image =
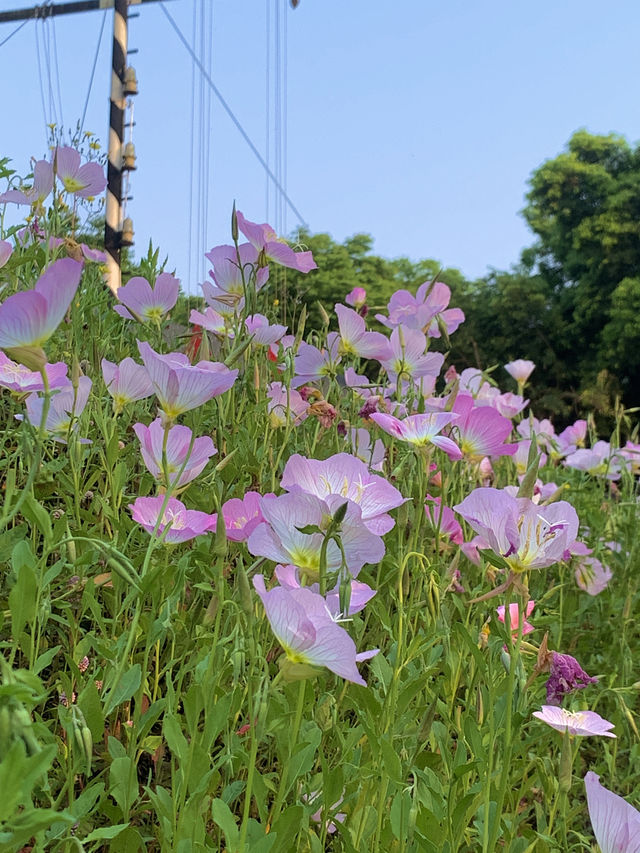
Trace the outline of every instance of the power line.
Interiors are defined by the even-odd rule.
[[[185,38],[177,24],[166,8],[162,1],[160,7],[164,13],[178,37],[198,67],[202,75],[218,99],[225,111],[236,127],[245,141],[270,177],[303,227],[308,228],[307,223],[289,197],[248,135],[224,98]]]
[[[0,48],[3,46],[15,35],[28,23],[28,19],[24,19],[22,23],[17,26],[7,37],[0,42]]]
[[[105,25],[107,16],[107,11],[105,11],[103,17],[96,49],[89,81],[88,89],[83,109],[80,126],[81,133],[83,129],[94,79],[98,59]]]

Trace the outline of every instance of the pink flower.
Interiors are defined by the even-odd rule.
[[[43,272],[33,289],[19,292],[8,297],[0,306],[0,348],[7,350],[26,347],[41,347],[53,333],[63,318],[76,292],[82,272],[82,265],[68,258],[55,261]]]
[[[238,542],[247,540],[252,532],[264,519],[261,508],[262,497],[258,492],[248,491],[242,499],[233,498],[225,502],[222,507],[222,513],[224,519],[227,539]]]
[[[580,448],[567,456],[563,463],[568,467],[584,471],[593,476],[603,476],[614,481],[620,479],[621,473],[621,466],[619,461],[615,456],[609,443],[604,441],[597,441],[591,449]]]
[[[81,156],[78,151],[70,147],[58,147],[54,153],[54,171],[67,192],[85,199],[94,197],[102,193],[107,185],[103,167],[95,162],[87,162],[81,166]]]
[[[214,248],[204,256],[213,264],[213,270],[209,273],[215,284],[205,282],[201,285],[205,299],[212,308],[224,316],[232,316],[244,306],[244,298],[245,286],[255,286],[256,291],[260,290],[269,278],[269,267],[257,268],[258,250],[249,243],[239,244],[237,252],[235,245],[221,245]]]
[[[119,364],[112,363],[106,359],[102,360],[101,364],[104,382],[110,395],[113,399],[116,411],[121,411],[126,404],[151,396],[154,392],[153,384],[145,367],[136,363],[132,358],[127,357]]]
[[[52,164],[46,160],[40,160],[35,162],[33,172],[33,183],[31,187],[23,190],[10,190],[0,195],[0,203],[30,204],[41,205],[51,192],[54,184],[53,169]]]
[[[585,591],[592,596],[597,595],[607,587],[613,575],[611,569],[596,558],[584,556],[579,561],[575,570],[576,582],[579,588]]]
[[[364,428],[355,428],[351,427],[349,434],[350,445],[352,453],[367,464],[368,468],[375,471],[382,471],[386,454],[386,450],[381,439],[377,439],[372,445],[371,436],[368,430]]]
[[[55,392],[52,397],[44,429],[57,441],[61,443],[66,443],[69,433],[77,429],[77,422],[87,403],[92,385],[91,378],[84,376],[79,377],[77,392],[70,383]],[[33,392],[26,400],[27,419],[34,426],[38,427],[41,423],[44,403],[44,398]],[[85,439],[81,439],[81,443],[91,443]]]
[[[271,425],[275,428],[286,425],[288,421],[292,421],[297,426],[307,418],[309,405],[296,389],[287,389],[283,383],[273,382],[268,386],[267,393],[268,400],[267,409],[269,413]]]
[[[426,352],[427,341],[425,336],[420,330],[397,328],[393,330],[389,342],[389,349],[385,358],[381,359],[382,366],[386,369],[390,379],[394,383],[399,379],[406,381],[414,381],[426,376],[437,377],[444,361],[444,356],[440,353],[435,352],[431,353]]]
[[[17,393],[44,391],[44,386],[42,376],[39,372],[30,370],[25,366],[9,359],[4,353],[0,351],[0,386],[8,389]],[[52,364],[46,364],[45,369],[51,390],[70,385],[67,375],[68,367],[63,361]]]
[[[413,415],[401,420],[388,414],[373,412],[369,417],[388,434],[417,446],[424,446],[432,444],[443,450],[454,460],[462,458],[462,453],[453,440],[439,434],[443,428],[457,419],[457,415],[450,413],[429,413]]]
[[[584,778],[589,815],[595,836],[602,853],[640,853],[640,812],[622,798],[602,786],[596,773],[589,771]]]
[[[513,639],[517,639],[519,628],[520,616],[518,603],[514,602],[509,604],[509,612],[511,631]],[[523,622],[522,631],[523,636],[530,633],[534,630],[534,626],[527,622],[526,618],[530,616],[535,606],[535,600],[529,600],[526,607],[525,618]],[[505,623],[505,605],[501,605],[496,608],[499,621]]]
[[[346,295],[345,302],[357,310],[365,304],[366,300],[366,290],[361,287],[354,287],[350,293]]]
[[[389,356],[389,341],[384,335],[378,332],[367,331],[364,319],[357,312],[338,303],[335,307],[339,325],[341,339],[340,344],[340,353],[350,355],[355,355],[363,358],[383,360]]]
[[[151,322],[159,323],[175,305],[178,298],[180,281],[168,273],[162,273],[157,277],[153,289],[145,278],[138,276],[132,278],[122,287],[118,289],[117,297],[122,304],[114,306],[114,311],[126,319],[135,319],[142,323]]]
[[[505,369],[517,382],[520,386],[524,385],[535,368],[535,363],[531,361],[522,359],[518,359],[504,365]]]
[[[442,505],[441,497],[434,497],[426,495],[425,513],[427,518],[434,529],[438,529],[440,534],[445,536],[450,539],[453,543],[462,544],[463,540],[463,535],[461,526],[455,517],[452,509]]]
[[[13,249],[12,245],[8,241],[0,240],[0,268],[2,268],[7,262],[12,253]]]
[[[321,350],[314,346],[302,341],[299,346],[294,362],[295,376],[293,382],[295,387],[319,380],[325,376],[335,375],[337,366],[341,360],[339,353],[339,346],[340,336],[334,332],[330,332],[327,336],[327,345],[326,349]]]
[[[106,263],[107,257],[105,253],[100,250],[91,248],[85,243],[77,243],[71,238],[60,238],[52,236],[49,239],[49,247],[53,249],[64,247],[68,256],[73,257],[74,260],[80,261],[82,256],[88,261],[100,263]]]
[[[555,729],[561,732],[567,731],[573,736],[601,736],[616,738],[616,735],[609,731],[615,726],[593,711],[587,711],[572,712],[553,705],[543,705],[540,712],[533,712],[533,715]]]
[[[378,650],[357,654],[355,645],[349,634],[332,619],[323,597],[307,588],[289,589],[277,586],[267,592],[263,575],[256,575],[253,580],[254,586],[262,601],[268,620],[275,635],[291,662],[297,664],[302,663],[312,666],[325,667],[345,679],[366,687],[366,683],[357,670],[356,663],[374,656]]]
[[[199,325],[204,329],[211,332],[221,338],[226,336],[233,337],[233,332],[227,330],[224,316],[217,312],[212,307],[208,306],[203,313],[193,309],[190,311],[189,322],[193,324]]]
[[[256,314],[246,318],[245,325],[248,333],[253,336],[253,343],[264,346],[269,346],[280,340],[286,334],[287,326],[277,324],[270,325],[266,316],[260,314]]]
[[[169,429],[166,442],[166,459],[170,484],[175,487],[180,487],[192,481],[202,472],[211,457],[217,453],[216,449],[211,438],[207,436],[198,437],[192,442],[192,432],[187,426],[175,425]],[[164,481],[163,452],[165,430],[159,417],[148,427],[140,423],[135,424],[133,428],[141,444],[141,451],[145,465],[155,479]],[[184,469],[178,480],[177,472],[181,470],[184,464]]]
[[[306,273],[317,268],[311,252],[294,252],[287,243],[280,240],[274,230],[267,224],[258,224],[246,220],[241,212],[237,211],[236,215],[238,228],[258,252],[263,252],[266,258],[280,265]]]
[[[517,450],[517,445],[504,443],[512,431],[512,424],[510,420],[504,417],[489,406],[475,407],[472,396],[458,393],[451,411],[460,416],[455,420],[454,428],[457,432],[459,447],[463,454],[473,461],[479,461],[486,456],[514,455]]]
[[[205,534],[209,532],[211,521],[211,515],[200,511],[186,509],[180,501],[170,497],[162,517],[156,534],[161,538],[166,528],[170,527],[163,541],[167,544],[176,544],[184,542]],[[148,533],[153,534],[166,496],[160,495],[156,497],[138,497],[133,504],[128,505],[133,519],[141,525]]]
[[[138,341],[138,348],[155,390],[160,405],[167,418],[174,419],[179,415],[201,405],[208,400],[225,392],[233,385],[238,374],[238,370],[230,370],[224,364],[202,361],[192,367],[187,356],[181,353],[171,353],[167,355],[161,355],[155,352],[148,343]]]

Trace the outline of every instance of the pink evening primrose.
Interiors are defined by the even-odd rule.
[[[258,252],[262,252],[267,260],[270,260],[282,266],[294,269],[305,274],[312,270],[317,269],[317,266],[310,251],[302,252],[296,252],[284,241],[279,238],[271,226],[267,224],[259,224],[247,221],[241,212],[237,210],[236,215],[238,228],[255,248]]]
[[[361,287],[354,287],[345,297],[345,302],[357,310],[361,308],[366,303],[366,290]]]
[[[376,591],[364,583],[351,579],[349,604],[345,616],[351,616],[361,611],[372,598],[376,595]],[[278,565],[275,569],[275,576],[282,587],[289,589],[298,589],[302,587],[298,569],[292,565]],[[339,594],[340,582],[326,594],[326,605],[334,620],[338,621],[342,615],[340,611]],[[319,585],[314,583],[306,587],[313,592],[319,592]]]
[[[68,256],[80,261],[82,257],[91,262],[102,263],[106,263],[107,259],[105,252],[97,249],[93,249],[85,243],[78,243],[71,238],[60,238],[52,236],[49,239],[49,247],[52,249],[64,248]]]
[[[114,407],[117,412],[121,412],[125,405],[151,396],[154,392],[154,388],[148,373],[145,367],[136,363],[132,358],[128,357],[118,364],[113,363],[103,358],[101,363],[103,378],[108,391],[114,402]]]
[[[0,268],[5,266],[11,255],[13,251],[13,247],[8,241],[0,240]]]
[[[164,318],[175,305],[178,299],[180,282],[172,275],[168,273],[162,273],[157,277],[153,289],[147,280],[140,276],[133,277],[123,286],[119,288],[117,296],[121,304],[114,306],[114,310],[125,319],[134,319],[143,323],[151,322],[158,323]]]
[[[185,426],[175,425],[168,430],[166,442],[166,460],[170,484],[175,487],[181,487],[195,479],[203,470],[211,457],[217,453],[212,439],[208,436],[199,437],[192,441],[192,430]],[[147,468],[154,478],[164,482],[163,455],[163,448],[165,440],[165,430],[160,419],[156,418],[148,427],[140,423],[135,424],[133,428],[140,442],[142,457]],[[184,465],[184,469],[178,480],[177,475]]]
[[[515,379],[519,386],[524,386],[524,385],[535,368],[535,363],[529,360],[517,359],[504,365],[505,370]]]
[[[85,199],[96,197],[104,191],[107,182],[104,173],[103,167],[98,162],[88,162],[81,165],[81,154],[71,147],[58,147],[54,153],[53,161],[55,173],[63,185],[66,192]]]
[[[591,711],[584,711],[572,712],[554,705],[542,705],[541,711],[533,712],[533,716],[560,732],[568,731],[570,735],[579,736],[600,736],[616,738],[615,734],[610,731],[615,725]]]
[[[379,360],[387,372],[391,381],[395,383],[399,379],[405,381],[415,381],[426,376],[438,377],[444,360],[443,353],[433,352],[426,352],[427,342],[425,335],[420,330],[396,328],[392,333],[388,343],[388,351],[385,358]]]
[[[267,317],[261,314],[256,314],[245,318],[245,326],[248,334],[253,336],[253,343],[262,346],[270,346],[278,342],[287,333],[287,326],[276,324],[270,325]]]
[[[510,629],[514,640],[516,640],[519,632],[520,614],[519,606],[517,602],[513,602],[509,606]],[[526,635],[534,631],[534,626],[526,621],[532,612],[535,606],[535,600],[529,600],[526,607],[525,616],[522,626],[522,636]],[[496,608],[499,622],[505,623],[505,605],[501,605]]]
[[[625,800],[602,786],[596,773],[589,771],[584,778],[588,809],[593,831],[602,853],[640,853],[640,812]]]
[[[438,531],[441,536],[445,537],[455,544],[461,545],[463,541],[463,534],[462,529],[454,514],[452,509],[442,505],[441,497],[433,497],[427,493],[426,497],[425,514],[431,527]]]
[[[157,536],[162,537],[165,544],[178,544],[208,533],[210,529],[211,515],[197,510],[187,510],[182,502],[170,497],[157,530]],[[165,498],[164,494],[154,497],[138,497],[133,504],[129,505],[133,520],[140,524],[148,533],[152,534],[156,526]],[[169,529],[164,537],[163,535],[167,526]]]
[[[300,491],[275,497],[263,497],[261,507],[264,520],[250,534],[247,545],[251,555],[265,557],[277,563],[294,565],[303,571],[308,578],[317,579],[325,531],[331,522],[333,514],[344,502],[344,498],[330,495],[325,501],[312,494]],[[355,578],[366,563],[376,564],[383,558],[385,551],[383,540],[367,528],[363,522],[360,507],[349,500],[346,513],[340,528],[340,536],[346,567]],[[343,553],[332,538],[326,548],[326,564],[328,573],[338,572],[343,563]],[[317,526],[321,532],[307,533],[301,531],[310,525]]]
[[[340,353],[346,355],[354,355],[362,358],[383,360],[390,356],[389,340],[381,332],[367,331],[364,318],[357,311],[337,303],[335,309],[338,319],[340,334]]]
[[[72,387],[70,382],[52,395],[45,425],[45,429],[53,439],[61,443],[66,443],[69,433],[77,428],[77,421],[87,404],[92,384],[91,378],[84,376],[80,376],[77,391]],[[44,402],[44,398],[33,392],[26,400],[27,419],[34,427],[39,427],[42,417]],[[81,439],[81,443],[91,443],[85,439]]]
[[[491,456],[514,455],[517,450],[517,444],[504,444],[512,433],[512,425],[511,421],[492,408],[487,406],[475,407],[473,398],[466,394],[458,394],[451,411],[459,416],[455,422],[453,431],[457,436],[461,452],[471,461],[478,462],[485,456]]]
[[[40,372],[30,370],[25,366],[13,361],[0,351],[0,386],[17,393],[25,393],[44,390],[43,378]],[[55,389],[67,386],[69,382],[67,375],[68,367],[63,361],[52,364],[45,364],[44,368],[48,378],[49,388]]]
[[[187,356],[181,353],[171,353],[167,355],[161,355],[155,352],[148,343],[138,341],[138,348],[155,390],[161,408],[167,418],[174,419],[179,415],[198,406],[230,389],[238,374],[238,370],[231,370],[221,363],[202,361],[192,366]]]
[[[309,405],[298,391],[292,388],[288,389],[282,382],[272,382],[267,389],[267,409],[271,426],[275,429],[291,422],[296,426],[303,422],[307,418]]]
[[[387,513],[405,502],[402,494],[383,477],[370,473],[366,465],[357,457],[344,453],[338,453],[324,460],[309,459],[298,454],[292,455],[286,463],[281,480],[281,487],[292,494],[306,493],[324,500],[334,495],[353,502],[360,507],[362,523],[374,534],[383,535],[393,528],[395,522]]]
[[[40,276],[33,289],[19,292],[8,297],[0,306],[0,348],[4,349],[11,356],[10,350],[32,347],[37,348],[42,346],[54,332],[62,320],[77,290],[82,272],[82,264],[67,257],[54,262]]]
[[[592,596],[596,596],[606,588],[613,576],[611,569],[599,560],[589,556],[582,556],[576,566],[575,571],[575,576],[578,587]]]
[[[402,420],[388,414],[375,412],[369,416],[383,430],[394,437],[419,447],[423,447],[431,444],[445,451],[452,460],[462,459],[462,454],[456,443],[450,438],[439,434],[444,427],[457,420],[458,415],[446,412],[411,415]]]
[[[621,464],[613,452],[609,442],[600,440],[595,443],[591,449],[581,448],[570,454],[564,460],[565,466],[586,472],[593,476],[603,476],[614,481],[620,479],[621,473]]]
[[[227,539],[238,542],[246,541],[252,532],[264,519],[261,508],[262,496],[256,492],[250,491],[245,493],[243,499],[235,498],[230,499],[223,504],[222,509]]]
[[[541,508],[526,498],[513,497],[505,491],[492,488],[477,488],[454,508],[487,543],[496,555],[502,556],[512,571],[517,572],[549,566],[564,559],[565,553],[575,540],[578,532],[579,522],[575,509],[567,501],[557,501]]]
[[[227,329],[224,316],[208,305],[203,313],[192,308],[189,317],[189,322],[193,324],[199,325],[204,329],[214,334],[220,338],[227,337],[233,338],[233,332]]]
[[[294,362],[295,376],[291,386],[297,387],[320,380],[324,377],[335,375],[337,366],[341,360],[339,349],[340,338],[338,333],[331,332],[327,335],[326,348],[321,350],[314,346],[303,341],[300,344]]]
[[[209,274],[215,283],[206,282],[201,285],[205,299],[209,306],[224,316],[231,317],[244,307],[244,294],[246,286],[254,286],[257,292],[264,286],[269,276],[268,266],[257,270],[258,250],[248,242],[239,245],[237,251],[235,245],[221,245],[214,248],[204,256],[212,262],[213,268]]]
[[[350,442],[351,452],[366,464],[369,469],[373,471],[382,471],[386,455],[386,449],[382,440],[377,438],[372,445],[370,432],[365,428],[358,428],[352,427],[349,432],[347,437]]]
[[[327,668],[344,679],[366,687],[366,683],[358,671],[356,663],[374,656],[379,650],[373,650],[357,654],[355,644],[347,632],[335,622],[328,610],[325,599],[307,588],[291,589],[277,586],[267,591],[263,575],[256,575],[252,582],[261,599],[269,622],[276,637],[283,648],[288,659],[292,662]]]
[[[15,189],[9,190],[4,193],[0,194],[0,203],[14,203],[19,205],[26,204],[33,204],[37,206],[41,205],[53,189],[54,183],[53,168],[51,163],[46,160],[39,160],[34,163],[33,174],[33,183],[31,187],[19,190]]]

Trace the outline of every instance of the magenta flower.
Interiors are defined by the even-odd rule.
[[[554,705],[543,705],[540,712],[533,712],[533,715],[555,729],[561,732],[568,731],[570,735],[579,736],[589,736],[594,735],[615,738],[617,736],[610,731],[615,725],[594,712],[588,711],[571,712]]]
[[[317,267],[310,252],[294,252],[287,243],[280,240],[274,230],[267,224],[258,224],[246,220],[241,212],[237,211],[236,216],[238,228],[258,252],[262,252],[266,258],[282,266],[290,268],[306,274]]]
[[[434,497],[426,495],[425,514],[431,526],[439,531],[440,535],[445,536],[451,541],[456,544],[462,544],[463,540],[463,534],[461,526],[455,517],[452,509],[442,505],[441,497]]]
[[[197,510],[187,510],[181,502],[174,498],[169,498],[168,503],[162,516],[157,532],[157,537],[162,537],[167,527],[170,528],[162,540],[167,544],[176,544],[188,541],[209,532],[211,523],[211,515]],[[165,498],[164,494],[156,497],[138,497],[133,504],[128,505],[133,519],[143,527],[151,535],[156,527]]]
[[[445,451],[453,461],[462,458],[462,453],[453,440],[439,434],[443,428],[457,419],[456,414],[446,412],[438,413],[428,413],[408,416],[403,421],[388,414],[375,412],[370,415],[371,419],[386,432],[394,437],[419,447],[431,444]]]
[[[91,378],[84,376],[79,377],[77,392],[72,386],[70,382],[52,395],[45,425],[45,429],[57,442],[66,443],[69,433],[77,429],[77,421],[87,404],[92,384]],[[26,400],[27,419],[34,427],[39,427],[42,419],[44,403],[44,398],[33,392]],[[81,439],[81,443],[91,443],[85,439]]]
[[[602,786],[596,773],[589,771],[584,778],[589,814],[595,836],[602,853],[640,853],[640,812],[622,798]]]
[[[517,450],[517,444],[504,444],[512,431],[512,423],[489,406],[475,407],[472,396],[464,394],[458,394],[453,404],[452,411],[459,416],[454,425],[458,435],[458,442],[461,452],[472,461],[479,461],[486,456],[514,455]]]
[[[356,663],[374,656],[378,650],[357,654],[355,645],[349,634],[332,619],[323,597],[306,588],[290,589],[275,587],[267,592],[263,575],[256,575],[253,580],[254,586],[262,601],[268,620],[275,635],[291,662],[326,668],[345,679],[363,686],[367,685],[357,670]]]
[[[605,589],[608,585],[613,576],[611,569],[599,560],[589,556],[582,556],[577,565],[575,571],[576,582],[579,588],[585,591],[592,596],[597,595]]]
[[[516,640],[519,632],[520,612],[518,603],[514,602],[509,604],[510,627],[513,639]],[[522,627],[522,636],[526,635],[534,631],[534,626],[526,621],[532,612],[535,606],[535,600],[529,600],[526,607],[525,616]],[[506,608],[505,605],[501,605],[496,608],[499,622],[505,623]]]
[[[535,363],[529,360],[517,359],[504,365],[505,370],[515,379],[519,386],[524,386],[524,385],[535,368]]]
[[[175,425],[169,429],[166,444],[166,460],[169,476],[169,482],[172,487],[181,487],[195,479],[203,470],[211,457],[217,453],[216,449],[211,438],[207,436],[197,438],[192,443],[192,432],[187,426]],[[165,430],[160,419],[158,418],[148,427],[138,422],[133,428],[141,444],[141,453],[147,468],[156,480],[164,481],[163,450]],[[183,472],[177,480],[177,474],[185,464]]]
[[[245,324],[248,333],[253,336],[253,343],[264,346],[270,346],[280,340],[286,334],[287,326],[277,324],[270,325],[266,316],[259,314],[246,317]]]
[[[307,418],[309,405],[296,389],[287,389],[282,382],[273,382],[268,386],[267,393],[268,401],[267,405],[271,426],[275,428],[286,425],[289,420],[297,426]]]
[[[148,343],[138,341],[138,348],[155,390],[160,406],[167,418],[174,419],[179,415],[201,405],[208,400],[225,392],[233,385],[238,374],[238,370],[231,370],[221,363],[202,361],[192,367],[187,356],[181,353],[171,353],[167,355],[161,355],[155,352]]]
[[[567,501],[558,501],[541,508],[526,498],[513,497],[505,491],[492,488],[477,488],[454,508],[487,543],[496,555],[502,556],[512,570],[518,572],[549,566],[564,559],[565,552],[576,539],[579,523],[575,509]]]
[[[123,304],[114,306],[114,310],[125,319],[135,319],[142,323],[151,322],[159,323],[175,305],[178,299],[180,282],[172,275],[168,273],[162,273],[157,277],[153,289],[145,278],[138,276],[132,278],[123,286],[119,288],[117,295],[119,300]]]
[[[34,204],[38,206],[46,199],[53,189],[54,181],[52,164],[46,160],[40,160],[35,162],[33,172],[33,183],[31,187],[23,190],[10,190],[0,195],[0,203],[14,203],[19,205],[26,204]]]
[[[547,699],[548,705],[559,705],[565,696],[579,689],[583,689],[590,685],[598,682],[597,678],[590,677],[581,667],[577,660],[570,655],[562,654],[554,651],[551,658],[549,678],[546,685]]]
[[[54,154],[54,169],[57,176],[63,185],[66,192],[85,199],[94,197],[102,193],[107,185],[103,167],[95,162],[87,162],[81,166],[81,156],[78,151],[70,147],[58,147]]]
[[[8,241],[0,240],[0,269],[6,264],[10,257],[13,251],[13,247]]]
[[[128,357],[118,364],[113,363],[103,358],[101,364],[104,382],[110,395],[113,399],[115,410],[119,412],[129,403],[151,396],[154,392],[154,388],[148,373],[145,367],[136,363],[132,358]]]
[[[40,372],[30,370],[25,366],[13,361],[0,351],[0,386],[8,389],[17,393],[24,393],[44,390],[43,378]],[[61,388],[70,384],[67,376],[68,366],[63,362],[58,362],[53,364],[45,364],[45,370],[48,378],[49,388],[54,389]]]
[[[363,317],[356,311],[338,303],[335,307],[339,325],[341,339],[340,344],[340,353],[348,355],[355,355],[363,358],[382,360],[390,356],[389,341],[384,335],[378,332],[367,331]]]
[[[28,347],[41,347],[53,333],[63,318],[77,290],[82,272],[82,265],[68,258],[55,261],[43,272],[33,289],[16,293],[8,297],[0,306],[0,348],[7,350]]]
[[[303,493],[314,495],[322,500],[335,496],[351,501],[360,507],[362,523],[372,532],[382,536],[394,527],[394,521],[387,513],[406,501],[399,491],[382,477],[370,473],[366,465],[357,457],[341,452],[324,460],[309,459],[297,454],[290,457],[285,467],[281,480],[281,487],[291,493]]]
[[[238,542],[247,540],[252,532],[264,519],[261,508],[262,497],[258,492],[248,491],[242,499],[233,498],[225,502],[222,507],[222,512],[224,520],[227,539]]]
[[[319,570],[324,534],[331,522],[333,514],[345,499],[331,494],[325,501],[314,495],[298,491],[277,497],[263,498],[261,507],[264,520],[250,534],[247,545],[251,555],[265,557],[278,563],[295,565],[309,576],[314,576]],[[349,500],[346,513],[340,528],[340,536],[347,568],[355,578],[365,563],[378,563],[384,555],[385,547],[381,538],[370,531],[363,522],[360,507]],[[327,572],[336,572],[341,568],[343,560],[341,551],[334,540],[329,540],[326,551]],[[305,533],[300,531],[310,525],[317,526],[321,532]]]
[[[361,308],[366,303],[366,290],[361,287],[354,287],[345,298],[345,302],[357,310]]]

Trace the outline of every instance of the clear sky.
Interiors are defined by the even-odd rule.
[[[274,105],[275,3],[287,18],[287,190],[312,231],[328,231],[338,240],[363,230],[375,236],[375,252],[386,256],[433,257],[471,277],[484,274],[488,267],[507,268],[533,239],[518,211],[523,207],[528,176],[542,161],[561,152],[573,131],[583,126],[593,133],[618,132],[634,143],[640,138],[639,84],[640,80],[640,4],[635,0],[490,0],[301,0],[296,11],[284,0],[173,0],[165,5],[190,41],[195,23],[196,49],[210,62],[214,81],[258,149],[266,156],[267,90],[272,114]],[[215,99],[209,105],[196,84],[196,127],[192,123],[193,63],[156,2],[131,9],[141,13],[130,25],[131,62],[139,73],[140,93],[135,100],[135,140],[139,169],[132,175],[130,211],[136,231],[136,253],[144,253],[150,236],[193,290],[202,271],[188,254],[229,240],[229,216],[233,199],[249,219],[275,218],[272,192],[268,212],[264,170]],[[0,73],[3,84],[0,155],[11,156],[19,170],[27,171],[29,155],[46,153],[44,126],[54,99],[67,127],[75,124],[82,112],[103,17],[102,11],[56,18],[57,78],[55,69],[52,24],[30,22],[0,49]],[[106,141],[112,22],[108,13],[85,125]],[[208,127],[205,142],[197,138],[193,177],[200,185],[191,191],[191,139]],[[24,0],[0,0],[0,11],[28,5]],[[193,213],[199,198],[207,200],[207,218]],[[276,144],[272,119],[268,154],[273,165]],[[0,43],[16,27],[13,23],[0,25]],[[269,13],[271,65],[267,63],[267,9]],[[282,227],[294,228],[297,218],[289,211]],[[49,97],[49,77],[55,97]]]

